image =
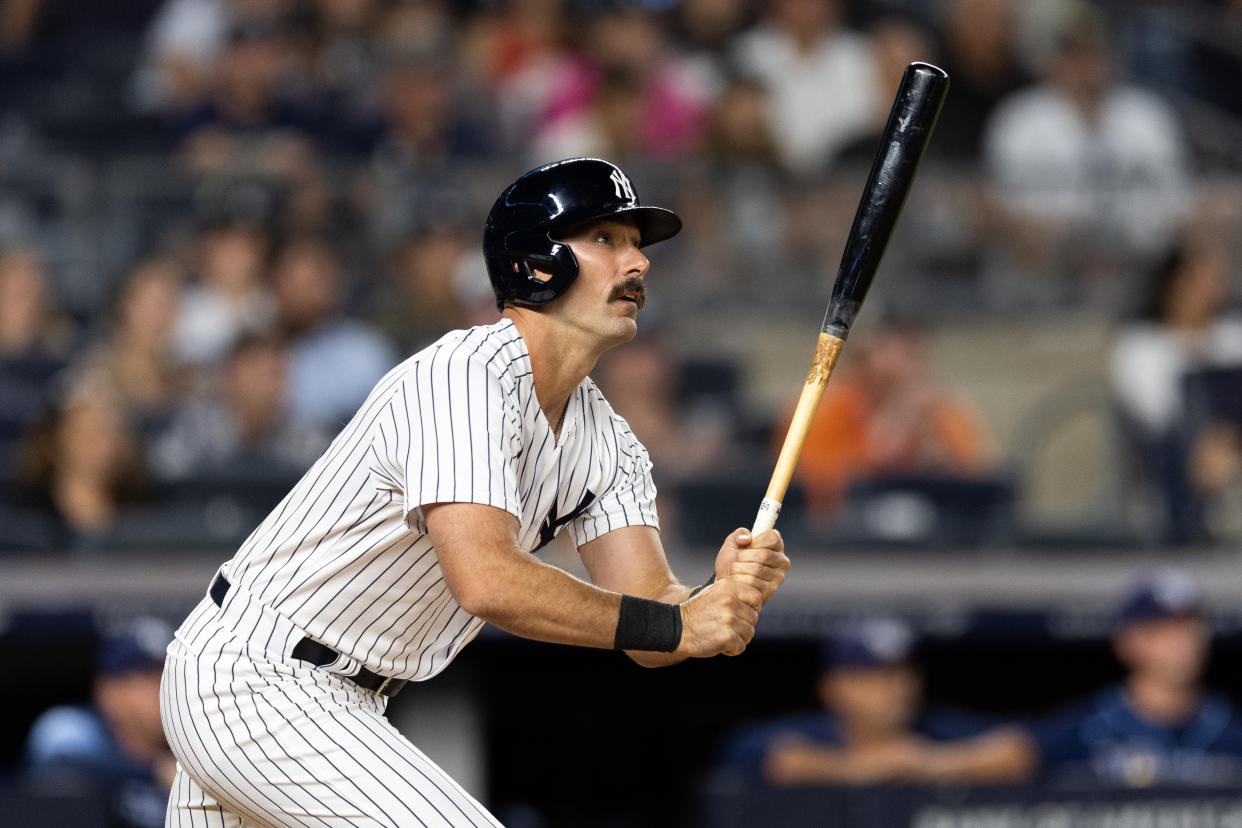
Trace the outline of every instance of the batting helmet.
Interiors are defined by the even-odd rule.
[[[578,274],[578,262],[569,246],[555,237],[558,233],[589,221],[629,215],[636,223],[641,235],[640,247],[671,238],[681,229],[681,219],[668,209],[640,205],[629,178],[618,166],[600,159],[574,158],[543,165],[522,175],[498,197],[488,217],[483,234],[483,250],[489,277],[501,309],[506,301],[524,305],[538,305],[552,301],[566,290]],[[531,263],[552,276],[545,281],[534,276]]]

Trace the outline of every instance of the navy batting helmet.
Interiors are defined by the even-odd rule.
[[[578,263],[570,247],[555,236],[576,225],[605,218],[628,216],[635,221],[641,235],[641,247],[670,238],[681,229],[681,219],[671,210],[641,205],[628,176],[618,166],[600,159],[574,158],[543,165],[522,175],[498,197],[488,217],[483,235],[483,250],[489,277],[501,309],[506,301],[524,305],[538,305],[552,301],[566,290],[578,274]],[[552,276],[545,281],[536,277],[531,268],[531,262]]]

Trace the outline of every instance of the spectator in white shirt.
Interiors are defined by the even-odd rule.
[[[984,132],[984,159],[1001,225],[992,231],[998,245],[993,267],[1000,304],[1062,304],[1093,300],[1115,302],[1122,287],[1120,278],[1108,278],[1134,265],[1149,262],[1170,245],[1188,206],[1186,146],[1174,113],[1162,99],[1144,90],[1119,83],[1112,74],[1101,21],[1084,8],[1062,30],[1043,67],[1042,81],[1010,96],[998,106]]]
[[[844,9],[840,0],[774,0],[765,21],[739,37],[734,57],[741,72],[762,82],[770,94],[778,152],[785,166],[796,173],[813,174],[829,167],[842,149],[872,130],[878,113],[884,108],[872,48],[865,37],[843,26]]]

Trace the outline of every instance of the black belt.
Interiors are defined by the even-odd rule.
[[[344,676],[365,689],[387,697],[395,696],[408,681],[384,676],[360,666],[359,674],[351,676]],[[340,653],[325,645],[308,637],[303,637],[294,647],[291,653],[292,657],[309,662],[316,666],[324,666],[332,663],[341,657]],[[209,590],[210,597],[217,606],[221,606],[231,586],[228,580],[221,574],[217,574]]]

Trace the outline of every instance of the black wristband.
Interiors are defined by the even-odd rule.
[[[687,600],[715,582],[715,573],[713,572],[712,576],[704,583],[692,589],[687,598]]]
[[[622,596],[614,643],[614,649],[671,652],[679,646],[682,634],[681,606],[627,595]]]

